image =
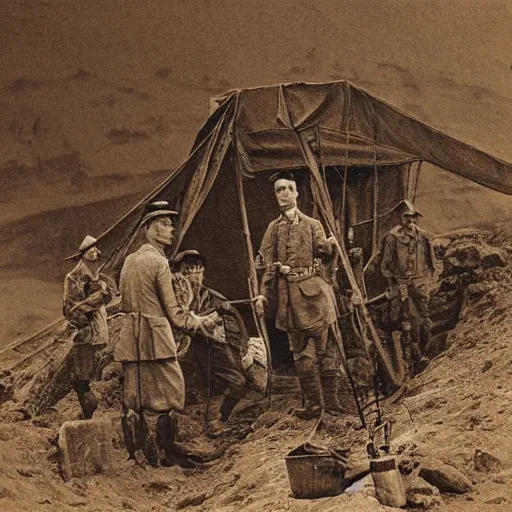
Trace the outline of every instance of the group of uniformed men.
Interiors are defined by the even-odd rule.
[[[164,200],[148,204],[140,224],[147,241],[136,252],[126,257],[120,276],[119,288],[123,315],[120,338],[115,348],[115,359],[122,362],[123,399],[125,440],[131,456],[136,449],[141,427],[140,417],[145,411],[157,415],[155,425],[146,433],[152,449],[142,450],[151,464],[193,464],[193,456],[176,442],[177,422],[175,411],[183,410],[185,402],[185,382],[180,362],[185,355],[223,386],[224,392],[212,401],[207,417],[208,435],[215,436],[224,433],[223,425],[246,391],[246,381],[242,367],[239,346],[226,339],[226,319],[236,312],[221,295],[203,286],[205,259],[196,251],[183,251],[170,264],[164,250],[172,244],[175,213]],[[335,239],[326,235],[321,223],[301,212],[297,206],[298,189],[295,177],[291,172],[281,171],[271,178],[281,214],[267,228],[256,259],[257,268],[263,271],[259,296],[253,301],[256,312],[275,319],[276,327],[286,332],[303,398],[303,406],[294,411],[301,420],[318,417],[322,410],[336,414],[344,412],[338,400],[339,374],[338,353],[330,331],[337,318],[332,285],[324,277],[321,267],[334,257],[337,249]],[[79,263],[65,278],[64,315],[77,330],[74,340],[78,370],[74,384],[84,416],[90,418],[97,406],[97,401],[89,386],[98,356],[105,350],[107,334],[106,307],[117,293],[113,280],[99,272],[99,254],[94,237],[86,237],[79,249]],[[424,330],[430,329],[424,278],[434,270],[429,238],[414,223],[419,214],[411,203],[405,201],[400,204],[401,223],[390,231],[384,239],[381,262],[382,273],[388,279],[391,290],[413,300]],[[135,431],[130,431],[128,417],[137,416]],[[412,353],[419,365],[420,354]]]

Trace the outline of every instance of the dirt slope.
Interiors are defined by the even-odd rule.
[[[121,440],[119,390],[113,365],[107,372],[107,380],[95,385],[102,397],[98,417],[113,421],[116,475],[92,477],[85,482],[75,479],[64,483],[58,474],[53,445],[62,420],[77,418],[79,409],[75,397],[71,395],[59,403],[56,410],[26,421],[15,410],[23,404],[33,376],[45,371],[45,359],[59,360],[67,346],[60,343],[52,352],[2,380],[15,384],[15,403],[8,399],[0,409],[0,500],[2,510],[67,511],[161,510],[220,511],[335,511],[368,512],[388,510],[375,500],[371,486],[360,491],[320,500],[295,500],[290,493],[284,457],[307,437],[314,424],[299,421],[288,413],[300,401],[293,381],[277,380],[271,409],[252,424],[251,433],[238,441],[234,436],[224,458],[210,463],[205,471],[185,470],[175,468],[143,469],[126,460]],[[472,482],[474,492],[464,495],[442,495],[443,505],[436,509],[450,512],[505,511],[512,505],[512,452],[510,441],[512,395],[508,385],[512,371],[512,348],[508,342],[512,334],[512,323],[509,312],[512,306],[512,233],[509,226],[501,225],[496,233],[467,230],[453,233],[436,242],[445,252],[445,273],[438,285],[442,290],[455,280],[463,282],[459,320],[455,329],[447,333],[445,343],[447,350],[437,356],[423,373],[408,382],[404,388],[384,402],[384,414],[392,423],[392,451],[402,462],[404,469],[411,469],[433,457],[456,468]],[[313,440],[331,447],[350,448],[352,462],[364,460],[365,432],[358,427],[357,417],[350,414],[342,418],[326,417]],[[182,441],[212,451],[224,441],[206,441],[202,434],[201,406],[190,405],[182,419]],[[474,462],[477,449],[498,459],[486,468]],[[345,392],[346,405],[353,414],[353,405]]]

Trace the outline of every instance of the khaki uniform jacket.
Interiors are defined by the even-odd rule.
[[[128,256],[125,261],[120,276],[120,290],[122,297],[122,309],[126,314],[122,322],[120,338],[115,351],[115,359],[119,361],[153,361],[177,357],[177,348],[171,325],[181,328],[186,327],[189,312],[178,304],[172,284],[172,277],[167,258],[162,250],[148,243],[144,245],[136,252]]]
[[[336,312],[334,304],[332,286],[323,279],[318,272],[295,281],[280,275],[273,266],[276,261],[293,268],[309,268],[319,264],[315,258],[332,254],[333,248],[327,241],[323,227],[319,221],[305,215],[297,209],[294,220],[290,221],[284,214],[270,223],[263,238],[260,248],[260,255],[266,268],[261,283],[261,293],[266,297],[269,304],[268,316],[276,318],[276,327],[287,332],[302,331],[319,331],[331,325],[336,319]]]
[[[110,277],[100,273],[95,276],[82,260],[65,276],[63,298],[63,314],[70,324],[80,330],[89,326],[90,330],[82,342],[94,345],[104,345],[108,343],[108,331],[106,306],[114,297],[117,293],[116,285]]]
[[[392,228],[384,238],[381,261],[381,271],[384,277],[395,283],[402,279],[414,279],[431,277],[435,270],[433,248],[427,233],[423,230],[415,226],[415,230],[416,236],[412,236],[406,233],[401,225]]]

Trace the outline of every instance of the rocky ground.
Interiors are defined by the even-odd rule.
[[[437,334],[429,349],[432,360],[427,369],[383,402],[385,417],[392,423],[391,452],[396,456],[408,490],[409,507],[451,511],[506,511],[512,509],[512,450],[509,439],[512,426],[512,391],[509,384],[512,373],[512,318],[512,231],[504,224],[491,231],[462,230],[449,234],[435,241],[444,266],[432,295]],[[56,407],[30,419],[18,412],[33,385],[34,378],[48,370],[48,365],[66,351],[67,343],[64,334],[60,343],[24,367],[2,377],[0,420],[0,507],[6,511],[116,511],[121,510],[152,511],[177,510],[204,511],[335,511],[368,512],[390,510],[376,500],[371,476],[359,481],[339,496],[314,500],[299,500],[292,497],[285,462],[286,454],[306,440],[315,423],[298,421],[289,413],[299,401],[292,376],[276,378],[271,408],[244,430],[239,430],[221,440],[205,441],[201,405],[190,405],[182,417],[181,441],[211,451],[221,447],[226,449],[224,456],[207,464],[203,470],[186,470],[178,468],[144,468],[126,459],[120,427],[119,392],[115,366],[108,367],[103,381],[95,383],[102,400],[96,417],[112,424],[114,469],[112,473],[65,481],[60,476],[57,437],[62,421],[79,418],[79,408],[74,394],[65,398]],[[326,416],[313,439],[314,443],[335,448],[350,448],[349,458],[354,469],[345,476],[352,477],[369,466],[364,450],[365,431],[361,429],[348,393],[343,394],[349,413],[343,417]]]

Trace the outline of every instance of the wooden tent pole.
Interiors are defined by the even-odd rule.
[[[372,242],[372,253],[370,259],[371,261],[375,256],[378,249],[378,204],[379,184],[378,175],[377,156],[376,141],[374,140],[373,148],[374,164],[373,189],[373,219]]]
[[[239,164],[237,150],[236,137],[233,132],[233,137],[235,154],[234,158],[235,162],[236,183],[244,238],[246,249],[249,275],[248,280],[251,306],[258,334],[264,341],[267,354],[267,372],[268,380],[267,385],[268,405],[270,408],[271,402],[271,393],[272,387],[271,383],[272,369],[272,361],[269,336],[267,330],[264,316],[256,311],[255,303],[255,299],[259,294],[259,285],[254,257],[254,253],[248,219],[244,192],[242,171]],[[236,119],[236,115],[238,108],[238,94],[235,110],[234,119]]]
[[[369,330],[373,344],[382,359],[384,367],[390,378],[393,384],[397,387],[401,386],[404,376],[402,367],[396,373],[390,358],[382,344],[369,312],[366,307],[363,295],[354,275],[350,263],[343,241],[340,242],[341,234],[337,233],[336,225],[332,225],[328,215],[321,208],[326,224],[334,238],[334,242],[338,251],[343,268],[348,278],[350,286],[354,294],[354,305],[359,312],[362,326],[361,331],[368,353],[371,343],[367,337],[365,326]],[[309,147],[303,137],[303,134],[296,128],[293,129],[306,164],[311,171],[312,175],[317,182],[319,192],[326,204],[330,201],[327,190],[322,187],[321,176],[316,163]]]
[[[268,380],[267,385],[268,403],[269,407],[271,403],[271,389],[272,361],[269,338],[264,317],[256,311],[254,299],[259,295],[259,288],[256,268],[254,259],[254,255],[247,214],[243,185],[243,178],[238,163],[236,163],[236,167],[237,187],[244,238],[247,255],[247,260],[249,268],[249,273],[248,280],[252,311],[259,336],[264,339],[267,355],[267,370]]]
[[[347,130],[347,133],[345,155],[344,174],[343,178],[342,195],[342,199],[340,221],[340,231],[344,238],[345,233],[345,229],[347,224],[346,213],[346,198],[347,194],[348,166],[348,158],[350,139],[350,134]]]

